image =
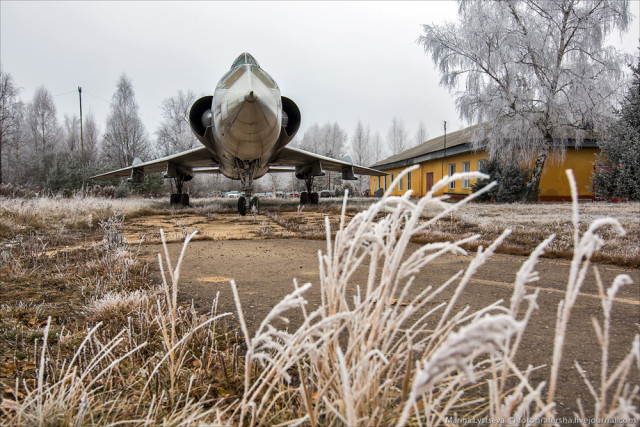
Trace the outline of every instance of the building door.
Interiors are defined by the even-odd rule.
[[[425,194],[431,190],[433,186],[433,179],[434,177],[433,172],[428,172],[426,175],[426,190]]]

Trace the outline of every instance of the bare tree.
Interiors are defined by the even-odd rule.
[[[191,131],[188,119],[189,112],[192,105],[196,98],[195,94],[191,91],[184,92],[180,90],[177,95],[164,100],[161,107],[164,120],[160,128],[157,132],[157,149],[160,155],[164,156],[187,150],[198,146],[199,143]]]
[[[98,156],[99,129],[94,115],[90,110],[84,115],[83,132],[83,140],[85,163],[92,164],[98,160]]]
[[[3,148],[8,142],[10,133],[14,131],[19,125],[20,119],[22,118],[20,101],[18,97],[20,90],[15,84],[11,75],[5,72],[0,64],[0,184],[3,184],[2,167],[2,158]]]
[[[314,153],[341,159],[345,156],[347,136],[346,132],[342,129],[338,123],[327,123],[322,126],[314,124],[306,130],[300,144],[300,148],[310,151]]]
[[[28,136],[29,134],[25,118],[25,113],[26,107],[21,101],[15,105],[16,125],[11,127],[4,137],[4,144],[6,149],[5,164],[3,168],[4,174],[4,182],[10,182],[18,184],[24,181],[25,168],[23,168],[26,159],[30,157],[29,140]]]
[[[80,123],[79,117],[75,115],[71,116],[65,115],[64,118],[63,137],[64,147],[71,153],[75,155],[79,153],[81,148]]]
[[[419,145],[423,143],[428,139],[429,135],[426,129],[423,121],[420,121],[415,136],[415,146]]]
[[[442,85],[454,90],[462,77],[466,79],[464,90],[456,93],[456,104],[461,116],[470,122],[482,123],[473,140],[475,148],[485,149],[491,157],[514,158],[535,162],[528,200],[536,200],[540,180],[546,160],[552,150],[563,153],[568,140],[573,139],[579,144],[589,132],[604,130],[612,111],[612,105],[623,86],[623,65],[631,58],[602,43],[614,29],[626,30],[631,18],[628,1],[578,0],[516,0],[502,1],[468,0],[459,2],[459,22],[424,26],[418,41],[440,69]]]
[[[393,119],[387,135],[389,146],[391,147],[392,155],[398,154],[404,151],[408,148],[407,139],[407,133],[404,122],[403,120],[395,116]]]
[[[113,96],[111,104],[111,112],[107,118],[106,129],[103,138],[102,153],[106,160],[116,167],[123,167],[130,166],[135,158],[143,159],[150,154],[150,145],[148,135],[138,114],[138,106],[136,102],[132,83],[123,73],[118,80],[116,91]]]
[[[374,164],[378,162],[387,156],[387,149],[384,141],[379,132],[380,131],[376,131],[376,132],[371,139],[372,151],[372,160]]]
[[[26,119],[33,156],[31,156],[30,167],[34,168],[34,172],[31,176],[31,180],[34,184],[41,185],[44,181],[46,175],[53,160],[53,155],[57,147],[60,137],[60,130],[56,116],[56,107],[51,94],[42,85],[36,90],[32,102],[28,105]]]
[[[366,166],[370,164],[372,159],[372,150],[370,134],[370,129],[367,125],[366,129],[360,120],[358,122],[352,138],[350,150],[353,161],[357,164]]]
[[[337,122],[332,123],[327,123],[321,127],[316,123],[306,130],[300,143],[300,148],[319,154],[339,159],[343,159],[346,154],[346,150],[347,134]],[[319,188],[329,188],[335,185],[335,178],[328,170],[325,177],[317,177],[314,185]]]
[[[354,163],[361,165],[367,166],[372,163],[372,148],[370,134],[371,134],[369,126],[364,127],[361,121],[358,121],[351,143],[351,155]],[[358,181],[360,192],[366,187],[369,181],[368,177],[358,176],[359,180]]]

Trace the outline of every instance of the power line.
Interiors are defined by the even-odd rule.
[[[68,92],[67,92],[54,95],[52,96],[55,97],[66,95],[73,93],[77,92],[75,91],[77,90],[73,90]]]

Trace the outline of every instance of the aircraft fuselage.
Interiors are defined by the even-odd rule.
[[[280,90],[276,83],[257,63],[251,55],[244,53],[237,58],[230,70],[217,84],[209,109],[203,112],[201,118],[206,133],[200,136],[194,127],[194,131],[201,141],[215,154],[220,165],[220,172],[231,179],[242,179],[243,169],[251,169],[252,179],[262,177],[268,170],[269,162],[277,150],[283,129],[286,124],[287,114],[283,124],[283,105]]]

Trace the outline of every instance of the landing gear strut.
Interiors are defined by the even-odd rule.
[[[309,204],[315,205],[319,204],[319,196],[317,192],[312,192],[312,188],[314,176],[310,175],[311,176],[305,176],[304,178],[307,191],[301,192],[300,197],[300,205],[304,205]]]
[[[238,200],[238,214],[245,217],[248,208],[251,213],[258,214],[259,212],[259,198],[256,196],[252,197],[252,183],[255,172],[259,165],[259,160],[245,161],[235,158],[236,167],[239,172],[240,179],[244,196],[240,196]],[[247,200],[250,202],[247,208]]]
[[[179,174],[174,178],[177,192],[170,195],[170,205],[178,205],[189,206],[189,194],[183,193],[183,185],[184,181],[188,181],[192,179],[192,175]]]

